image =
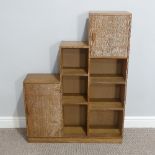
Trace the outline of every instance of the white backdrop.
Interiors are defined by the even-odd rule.
[[[0,0],[0,116],[24,116],[22,93],[22,81],[27,73],[36,72],[57,72],[57,57],[59,42],[62,40],[87,40],[87,29],[86,20],[88,16],[88,12],[91,10],[127,10],[133,13],[131,48],[129,67],[129,71],[128,84],[126,114],[128,116],[155,116],[155,69],[155,2],[152,0],[145,1],[137,0],[97,0],[93,1],[89,0],[16,0],[6,0],[4,1]]]

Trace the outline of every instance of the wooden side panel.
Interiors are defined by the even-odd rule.
[[[28,137],[60,137],[62,132],[62,108],[61,101],[60,84],[25,84],[25,98],[27,117],[27,123]]]
[[[89,17],[89,43],[90,47],[91,57],[127,57],[128,55],[129,43],[130,35],[130,31],[131,15],[118,15],[120,16],[115,15],[109,16],[111,15],[103,15],[91,14]]]

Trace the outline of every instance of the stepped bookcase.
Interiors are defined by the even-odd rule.
[[[27,126],[27,137],[29,142],[109,142],[118,143],[122,142],[125,107],[128,63],[129,55],[130,30],[131,24],[131,13],[127,12],[89,12],[89,31],[88,42],[70,41],[62,41],[60,45],[60,74],[55,75],[53,74],[28,74],[24,81],[24,89],[25,107]]]

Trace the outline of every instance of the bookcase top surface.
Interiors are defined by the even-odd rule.
[[[124,15],[131,15],[133,14],[127,11],[91,11],[90,10],[89,15],[121,15],[119,16]]]
[[[60,45],[61,48],[89,48],[88,42],[84,41],[62,41]]]
[[[31,74],[27,74],[27,75],[24,81],[24,84],[58,84],[59,82],[59,74],[49,74],[45,73],[47,74],[43,73],[35,73]]]

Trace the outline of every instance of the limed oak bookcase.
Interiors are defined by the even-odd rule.
[[[25,108],[27,124],[27,136],[29,142],[122,142],[125,110],[126,88],[127,82],[129,51],[130,34],[131,20],[131,13],[127,12],[89,12],[89,42],[63,41],[60,45],[60,74],[55,75],[53,74],[28,74],[24,81]]]

